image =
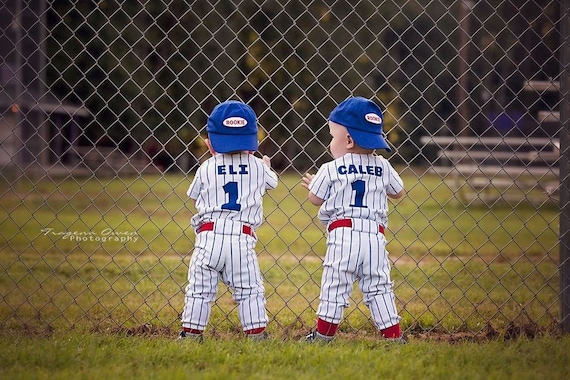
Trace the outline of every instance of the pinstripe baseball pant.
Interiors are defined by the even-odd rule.
[[[343,316],[344,310],[348,305],[354,282],[358,280],[359,288],[362,292],[364,302],[370,309],[372,318],[377,328],[381,330],[399,323],[400,318],[397,312],[390,274],[390,265],[386,248],[386,239],[383,233],[378,232],[378,224],[373,221],[360,220],[353,228],[336,228],[329,232],[321,286],[320,303],[317,312],[318,317],[330,323],[339,324]]]

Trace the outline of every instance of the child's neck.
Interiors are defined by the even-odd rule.
[[[373,154],[374,152],[375,151],[371,149],[367,149],[357,146],[355,146],[347,150],[347,153],[358,154]]]

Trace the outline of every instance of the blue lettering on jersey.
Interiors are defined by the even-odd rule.
[[[219,165],[217,168],[217,174],[219,175],[232,174],[240,174],[238,175],[248,174],[248,165],[246,164],[239,164],[237,168],[234,167],[234,165]]]
[[[376,166],[367,166],[350,164],[349,166],[342,165],[338,167],[338,173],[343,175],[348,174],[364,174],[378,176],[382,176],[382,167]]]

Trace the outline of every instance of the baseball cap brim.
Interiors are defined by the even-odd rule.
[[[208,134],[212,147],[216,152],[221,153],[226,153],[240,151],[257,151],[258,147],[258,139],[256,134],[246,135],[227,135],[210,132]]]
[[[370,133],[359,130],[354,128],[346,127],[350,135],[360,147],[367,149],[384,149],[391,153],[391,149],[381,134],[375,133]]]

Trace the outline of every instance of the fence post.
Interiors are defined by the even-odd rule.
[[[559,226],[560,252],[560,290],[561,312],[561,322],[562,328],[565,333],[570,333],[570,174],[569,176],[570,168],[570,0],[564,0],[561,4],[561,35],[562,41],[561,48],[561,91],[560,114],[561,127],[560,134],[561,151],[560,170],[560,222]]]

